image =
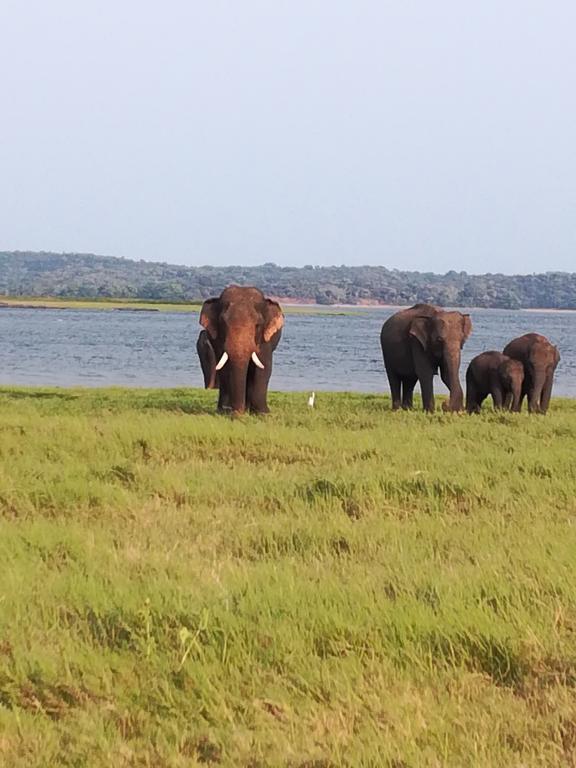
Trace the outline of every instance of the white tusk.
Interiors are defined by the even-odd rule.
[[[227,352],[224,352],[216,366],[215,370],[218,371],[222,369],[226,363],[229,357]]]
[[[255,350],[252,354],[251,358],[254,363],[258,368],[263,369],[264,369],[264,365],[260,360]]]

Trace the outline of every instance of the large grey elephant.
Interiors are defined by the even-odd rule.
[[[279,343],[284,322],[284,316],[278,303],[265,297],[259,289],[252,287],[230,286],[223,291],[220,296],[206,300],[201,309],[200,322],[207,334],[202,340],[203,352],[207,360],[214,359],[215,366],[208,376],[208,382],[219,387],[218,410],[241,414],[247,409],[254,413],[268,413],[267,397],[268,385],[272,369],[273,353]],[[206,348],[206,343],[213,349],[214,358]]]
[[[385,366],[391,390],[393,409],[412,407],[414,387],[419,380],[424,410],[434,412],[433,378],[439,369],[442,380],[450,391],[449,400],[445,406],[445,410],[456,411],[463,409],[463,393],[459,378],[461,350],[472,329],[471,316],[455,311],[446,311],[428,304],[418,304],[410,308],[397,312],[384,323],[381,332],[381,343]]]
[[[527,395],[529,412],[545,414],[548,408],[551,396],[555,370],[560,360],[559,350],[545,336],[535,333],[529,333],[514,339],[506,345],[503,351],[505,355],[521,362],[524,367],[524,382],[522,392],[522,399]]]

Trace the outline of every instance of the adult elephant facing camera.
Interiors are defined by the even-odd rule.
[[[206,341],[212,346],[216,363],[214,372],[218,374],[219,397],[218,410],[241,414],[247,409],[254,413],[268,413],[267,393],[272,367],[273,353],[279,342],[284,321],[283,313],[278,303],[266,298],[258,288],[231,286],[223,291],[219,297],[206,300],[201,308],[200,323],[207,332]]]
[[[424,410],[434,412],[433,378],[439,369],[442,380],[449,389],[450,397],[444,409],[455,412],[463,408],[463,393],[459,378],[461,350],[472,329],[471,316],[455,311],[445,311],[428,304],[419,304],[396,313],[384,323],[381,333],[381,343],[385,366],[391,390],[393,409],[412,407],[414,386],[419,380]]]

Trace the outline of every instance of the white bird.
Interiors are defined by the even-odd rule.
[[[312,392],[308,399],[308,405],[311,409],[312,408],[314,407],[315,399],[315,392]]]

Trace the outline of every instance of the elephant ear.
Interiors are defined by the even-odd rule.
[[[265,323],[263,333],[264,342],[269,342],[275,334],[281,330],[284,325],[284,316],[279,304],[271,299],[266,299],[265,318]]]
[[[554,355],[555,365],[558,365],[558,362],[559,364],[561,357],[558,349],[555,345],[554,350]]]
[[[427,350],[429,345],[429,327],[428,322],[429,318],[425,316],[417,316],[412,321],[409,328],[409,335],[417,339],[425,350]]]
[[[462,327],[463,333],[461,346],[463,346],[465,342],[471,334],[472,328],[472,324],[471,319],[469,314],[462,314]]]
[[[211,298],[204,302],[201,309],[199,321],[201,325],[205,328],[212,339],[216,339],[218,334],[218,298]]]

